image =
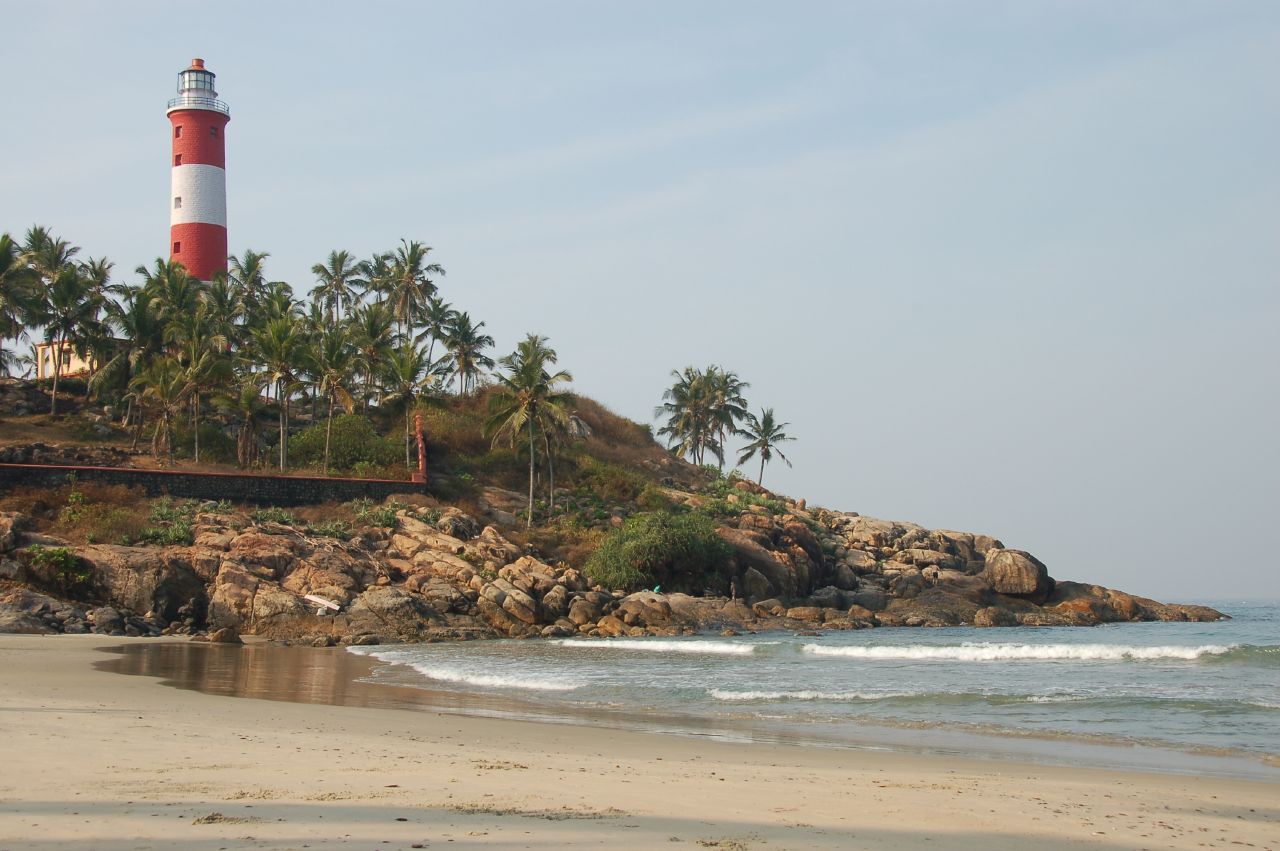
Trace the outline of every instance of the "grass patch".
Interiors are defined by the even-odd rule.
[[[648,513],[629,518],[621,528],[611,532],[586,562],[585,571],[592,581],[609,588],[633,590],[639,587],[661,586],[664,590],[700,594],[707,589],[719,592],[728,584],[727,568],[732,550],[715,532],[715,524],[709,517],[696,514]]]

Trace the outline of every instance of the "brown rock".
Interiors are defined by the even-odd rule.
[[[993,549],[986,554],[986,576],[997,593],[1021,597],[1038,602],[1044,601],[1053,590],[1054,583],[1043,563],[1026,551],[1007,549]]]

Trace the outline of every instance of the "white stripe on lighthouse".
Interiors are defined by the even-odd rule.
[[[226,178],[224,169],[216,166],[203,164],[193,164],[173,167],[172,174],[170,207],[171,211],[171,225],[198,223],[214,224],[226,227],[227,222],[226,199]]]

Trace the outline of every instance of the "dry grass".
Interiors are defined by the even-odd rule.
[[[18,487],[0,497],[0,510],[21,512],[33,517],[37,531],[53,534],[75,544],[96,543],[116,543],[126,539],[132,540],[149,525],[150,501],[141,489],[88,482],[78,482],[54,488]]]

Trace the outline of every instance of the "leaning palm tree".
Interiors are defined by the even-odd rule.
[[[294,390],[299,372],[304,363],[304,351],[305,339],[300,321],[290,316],[281,316],[267,321],[263,326],[253,329],[249,349],[253,355],[245,357],[247,362],[264,368],[259,377],[267,384],[276,386],[279,409],[279,467],[282,472],[287,468],[289,402],[290,396]]]
[[[746,425],[742,432],[743,436],[752,440],[740,450],[742,454],[738,461],[738,466],[744,464],[758,453],[761,460],[760,471],[757,483],[762,485],[764,467],[772,458],[775,453],[790,467],[791,463],[777,446],[781,443],[795,440],[782,430],[790,424],[775,422],[773,408],[762,409],[761,417],[757,419],[753,414],[748,413]]]
[[[316,276],[318,283],[310,292],[312,300],[323,305],[333,325],[337,326],[341,315],[346,313],[354,301],[356,290],[364,287],[367,282],[362,276],[363,268],[347,251],[331,251],[326,262],[313,265],[312,271]]]
[[[468,313],[462,311],[455,316],[445,332],[444,342],[453,374],[458,377],[459,395],[467,395],[483,369],[493,367],[495,361],[483,353],[485,349],[490,348],[494,345],[494,339],[489,335],[480,332],[485,322],[473,323]]]
[[[328,401],[323,470],[324,474],[328,475],[334,409],[335,403],[341,403],[350,413],[354,408],[354,401],[349,390],[356,365],[356,353],[345,327],[329,328],[315,339],[311,362],[312,371],[318,379],[317,393]]]
[[[529,453],[529,498],[526,525],[531,528],[534,509],[534,488],[536,461],[537,433],[545,433],[556,425],[567,425],[569,414],[567,410],[568,394],[558,389],[558,385],[573,381],[571,374],[562,370],[552,374],[547,369],[557,361],[556,351],[546,346],[547,338],[530,333],[513,353],[500,359],[502,370],[497,374],[498,390],[491,398],[490,416],[486,423],[486,431],[492,434],[493,446],[505,439],[514,447],[518,438],[523,437],[527,442]]]

